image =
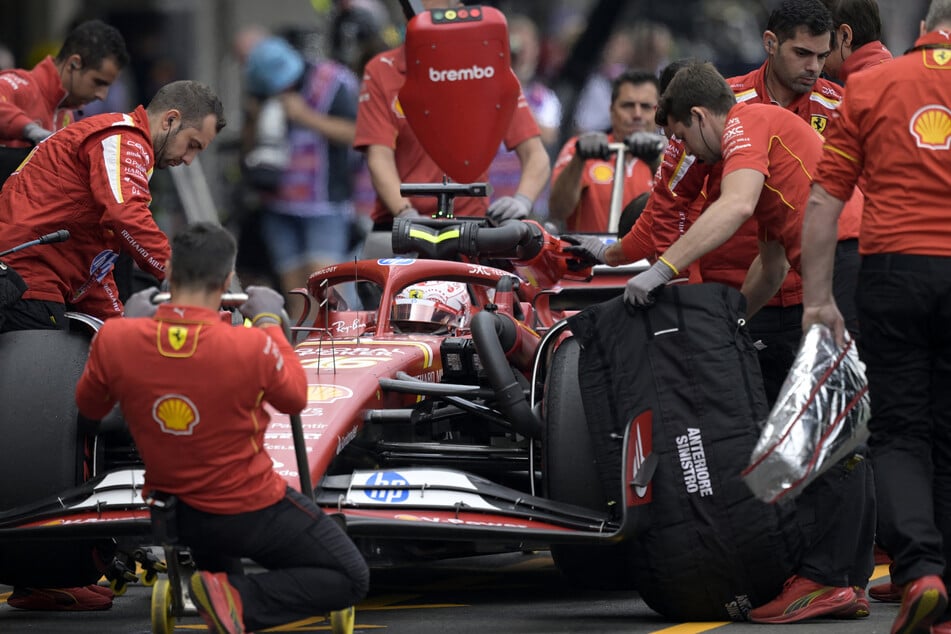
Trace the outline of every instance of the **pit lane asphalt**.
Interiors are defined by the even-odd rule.
[[[370,595],[356,608],[357,633],[385,632],[423,634],[476,634],[491,633],[548,634],[564,633],[689,634],[714,631],[725,634],[776,632],[783,634],[888,634],[899,606],[871,602],[871,617],[854,621],[818,620],[792,625],[760,625],[748,623],[671,623],[654,613],[633,593],[581,590],[566,583],[554,567],[547,552],[487,556],[453,560],[410,567],[372,570]],[[11,589],[0,584],[0,633],[9,634],[28,632],[55,634],[150,633],[150,589],[135,583],[117,599],[110,611],[81,613],[46,613],[21,611],[4,605]],[[271,632],[329,632],[329,622],[321,616],[267,630]],[[203,622],[197,617],[188,617],[178,622],[175,632],[204,631]],[[878,566],[873,584],[887,578],[887,566]]]

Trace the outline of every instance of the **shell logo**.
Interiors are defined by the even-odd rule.
[[[339,400],[352,398],[353,394],[352,390],[343,386],[323,384],[308,385],[308,393],[307,397],[309,403],[332,403]]]
[[[392,108],[394,112],[398,118],[405,118],[405,114],[403,110],[402,106],[398,98],[399,97],[394,97],[392,104]]]
[[[159,424],[163,432],[175,435],[192,435],[195,426],[200,422],[200,416],[193,402],[185,396],[176,394],[170,394],[159,398],[155,401],[152,411],[153,419]]]
[[[593,181],[598,184],[603,184],[612,182],[614,174],[614,169],[610,165],[603,163],[598,163],[590,169],[590,175]]]
[[[951,110],[944,106],[933,104],[921,108],[912,116],[909,128],[911,134],[915,137],[918,147],[935,150],[947,150],[951,145]]]

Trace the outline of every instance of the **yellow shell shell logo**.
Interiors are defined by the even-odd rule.
[[[918,147],[935,150],[947,150],[951,145],[951,111],[946,107],[934,104],[926,106],[918,110],[912,117],[910,125],[910,132],[915,137]]]
[[[353,392],[348,388],[343,386],[323,384],[316,384],[308,386],[308,403],[332,403],[338,400],[347,399],[353,397]]]
[[[153,406],[153,419],[157,422],[164,432],[176,435],[192,435],[195,426],[201,421],[197,409],[190,399],[182,395],[169,394],[157,399]]]
[[[590,172],[592,180],[596,183],[602,184],[603,183],[609,183],[613,180],[614,170],[611,166],[601,163],[603,164],[598,164],[593,167]]]

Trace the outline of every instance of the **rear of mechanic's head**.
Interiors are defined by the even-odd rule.
[[[836,29],[837,41],[844,40],[842,30],[844,26],[848,26],[851,32],[850,45],[853,50],[867,44],[882,39],[883,27],[878,4],[876,0],[832,0],[829,6],[832,16],[834,28]]]
[[[689,64],[676,72],[663,93],[659,107],[668,117],[690,127],[695,114],[693,108],[704,108],[714,114],[725,116],[736,103],[736,98],[726,81],[713,65],[707,62]]]
[[[171,242],[172,252],[170,274],[170,285],[172,289],[217,292],[224,288],[234,268],[237,248],[235,239],[225,228],[213,223],[199,222],[187,226],[176,234]]]
[[[940,28],[947,28],[951,27],[951,0],[932,0],[928,11],[922,26],[924,32],[929,32],[937,30]]]
[[[820,0],[784,0],[770,15],[765,30],[773,32],[781,43],[788,39],[794,38],[799,30],[804,29],[811,37],[833,32],[833,27],[831,15],[825,3]]]

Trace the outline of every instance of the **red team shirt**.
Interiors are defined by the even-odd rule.
[[[148,207],[151,200],[149,182],[153,169],[154,155],[146,110],[140,106],[132,114],[103,114],[75,123],[54,134],[57,143],[44,141],[28,156],[29,169],[14,171],[0,193],[0,251],[64,228],[70,231],[70,239],[62,245],[33,247],[5,256],[4,261],[23,276],[29,287],[23,299],[42,300],[82,307],[83,311],[104,319],[123,313],[112,273],[114,263],[121,251],[127,251],[141,268],[161,280],[165,278],[165,263],[171,254],[167,237],[157,226]]]
[[[54,131],[67,125],[72,121],[72,110],[58,108],[67,95],[63,88],[60,74],[51,57],[48,56],[31,70],[13,69],[0,73],[0,143],[5,146],[26,148],[32,146],[32,142],[22,137],[23,128],[30,123],[35,123],[47,130]]]
[[[779,241],[786,248],[786,255],[793,269],[800,270],[802,219],[808,199],[815,169],[822,152],[822,138],[817,132],[788,110],[764,104],[741,104],[733,107],[728,113],[721,143],[723,177],[741,169],[753,169],[765,175],[765,183],[752,218],[758,227],[757,238],[763,241]]]
[[[423,149],[408,123],[398,99],[398,94],[405,81],[406,70],[403,46],[377,55],[366,65],[359,97],[354,148],[362,150],[371,145],[380,145],[394,149],[397,169],[401,183],[442,183],[444,173]],[[503,143],[510,150],[531,137],[539,136],[540,132],[522,93]],[[484,216],[488,206],[486,198],[460,197],[454,200],[454,214],[461,216]],[[437,212],[437,201],[431,197],[419,197],[413,199],[413,205],[422,215],[427,216]],[[373,222],[389,222],[393,217],[377,197],[372,214]],[[477,181],[488,182],[487,170]]]
[[[916,41],[916,50],[885,64],[877,65],[849,76],[849,94],[828,137],[816,181],[833,196],[846,201],[855,184],[861,180],[864,186],[865,200],[859,245],[862,254],[901,253],[950,257],[951,253],[951,225],[948,221],[948,193],[951,189],[951,171],[948,151],[951,146],[951,45],[951,38],[946,32],[931,32]]]
[[[252,511],[270,506],[284,497],[286,483],[273,469],[273,463],[264,449],[264,434],[270,419],[264,402],[286,413],[300,412],[306,404],[306,378],[303,368],[279,327],[253,328],[235,327],[221,321],[217,311],[167,304],[160,306],[154,318],[117,319],[106,322],[92,342],[87,366],[75,390],[79,410],[90,418],[101,419],[118,401],[146,467],[144,497],[153,489],[176,495],[192,507],[209,513],[230,514]]]
[[[581,195],[578,203],[566,221],[567,230],[573,232],[604,233],[608,228],[610,213],[610,203],[613,184],[615,160],[611,159],[606,160],[592,159],[584,162],[584,167],[581,179]],[[648,164],[637,158],[629,157],[625,162],[624,186],[622,200],[622,208],[640,195],[650,190],[653,174]],[[551,182],[555,182],[575,155],[577,135],[568,140],[559,153],[552,171]],[[608,137],[610,143],[618,141],[610,133]]]

